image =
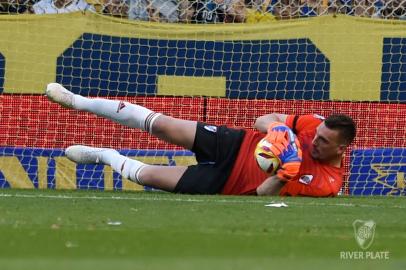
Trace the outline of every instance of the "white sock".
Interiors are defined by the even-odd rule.
[[[152,129],[153,122],[162,114],[156,113],[144,107],[126,102],[122,101],[115,100],[101,99],[91,99],[78,95],[74,95],[74,108],[80,110],[87,111],[95,114],[109,119],[120,124],[133,128],[138,128],[151,133]]]
[[[144,168],[149,165],[142,162],[135,160],[129,158],[119,154],[115,151],[106,151],[101,154],[101,160],[104,164],[109,165],[113,168],[113,170],[119,173],[124,177],[135,182],[140,185],[143,185],[142,181],[139,176],[140,172]]]

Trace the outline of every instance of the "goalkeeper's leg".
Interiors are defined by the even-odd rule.
[[[188,167],[182,166],[163,166],[149,165],[133,159],[120,155],[116,150],[104,148],[98,148],[81,145],[75,145],[67,148],[65,152],[67,157],[74,162],[81,164],[103,164],[111,166],[113,170],[121,174],[122,176],[139,184],[161,189],[168,191],[173,191],[179,180]]]
[[[79,95],[74,94],[57,83],[50,83],[47,87],[46,94],[49,99],[65,107],[90,112],[109,119],[113,121],[132,128],[137,128],[148,132],[168,142],[190,149],[192,148],[196,132],[196,121],[191,121],[178,119],[158,113],[152,111],[144,107],[123,101],[103,99],[98,98],[94,99],[87,98]]]

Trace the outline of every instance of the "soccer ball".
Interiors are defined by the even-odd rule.
[[[278,169],[280,165],[279,159],[271,152],[271,147],[273,145],[264,138],[257,144],[254,154],[258,165],[263,171],[270,175],[274,175]]]

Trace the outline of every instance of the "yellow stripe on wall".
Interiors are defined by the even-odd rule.
[[[177,76],[171,76],[159,75],[158,78],[158,95],[167,95],[190,96],[204,96],[221,97],[225,97],[226,93],[226,77],[199,77]]]
[[[104,171],[103,169],[104,177],[104,190],[113,190],[114,186],[113,181],[113,171],[111,167],[109,166],[104,166]]]
[[[140,185],[139,185],[132,181],[126,178],[122,178],[122,190],[129,191],[139,191],[144,190],[144,187]]]
[[[383,40],[383,36],[376,30],[376,26],[372,20],[368,19],[345,17],[334,18],[326,17],[321,17],[317,22],[317,31],[310,35],[312,41],[330,61],[330,100],[371,101],[380,101],[381,74]]]
[[[69,16],[62,15],[60,20],[52,16],[45,15],[41,16],[31,15],[23,15],[19,18],[13,18],[11,14],[5,18],[0,18],[0,51],[4,56],[6,60],[4,89],[6,93],[43,93],[47,83],[55,81],[56,75],[56,58],[67,48],[83,33],[83,22],[77,14]]]
[[[177,166],[186,166],[193,165],[197,164],[196,158],[193,156],[174,156],[173,158]]]
[[[76,183],[76,164],[65,157],[57,157],[55,158],[56,166],[56,173],[55,175],[56,189],[75,189],[77,188]]]
[[[48,181],[47,177],[48,161],[48,157],[38,157],[38,188],[41,189],[47,189],[47,185]]]
[[[34,184],[33,183],[29,178],[27,172],[25,171],[17,157],[0,157],[0,170],[4,176],[6,180],[10,185],[11,188],[15,188],[30,189],[34,188]]]

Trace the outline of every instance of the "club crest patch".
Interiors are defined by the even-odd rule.
[[[205,124],[204,129],[206,129],[208,131],[215,133],[217,132],[217,127],[216,126],[206,125]]]
[[[308,185],[312,182],[313,178],[313,175],[303,175],[299,178],[299,182],[303,183],[304,184]]]

